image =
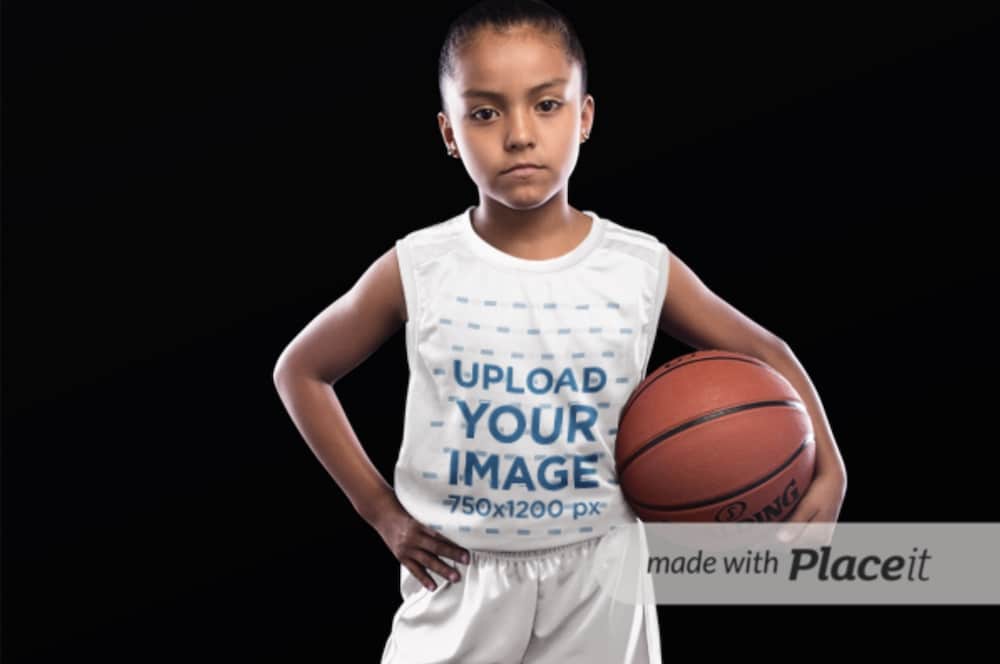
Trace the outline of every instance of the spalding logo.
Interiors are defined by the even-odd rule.
[[[714,517],[717,522],[733,522],[737,521],[750,522],[768,522],[776,520],[788,511],[799,499],[799,491],[794,477],[780,495],[776,496],[773,501],[767,504],[759,511],[753,514],[751,518],[742,518],[746,511],[746,503],[742,501],[736,501],[728,504],[721,508]]]

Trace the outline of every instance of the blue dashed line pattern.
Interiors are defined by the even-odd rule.
[[[480,300],[471,298],[463,295],[455,295],[455,301],[462,304],[474,304],[478,303],[483,306],[500,307],[509,306],[516,309],[525,309],[530,308],[530,304],[523,301],[514,301],[510,302],[493,299],[484,299]],[[543,302],[540,307],[547,310],[558,309],[562,307],[569,308],[574,308],[578,310],[587,310],[591,307],[591,303],[578,303],[574,304],[553,302]],[[604,304],[609,309],[621,309],[621,303],[613,301],[609,301]]]

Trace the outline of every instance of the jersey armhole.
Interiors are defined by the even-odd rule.
[[[415,287],[412,261],[408,245],[404,239],[400,239],[395,242],[396,253],[402,285],[405,303],[405,307],[407,316],[407,323],[411,322],[415,319],[417,312],[416,285]]]
[[[660,247],[662,254],[660,261],[660,271],[658,278],[654,303],[654,323],[658,329],[663,306],[669,284],[670,258],[670,253],[669,248],[661,242]]]
[[[412,259],[408,242],[403,238],[396,241],[396,253],[404,296],[407,319],[404,325],[406,356],[409,371],[412,377],[416,368],[417,356],[416,348],[418,311],[419,306]],[[406,407],[409,408],[409,400]]]
[[[658,246],[660,250],[660,256],[658,260],[658,267],[657,278],[651,310],[649,342],[646,351],[642,369],[642,376],[646,376],[653,349],[659,331],[660,319],[668,286],[670,263],[670,252],[666,245],[661,242]]]

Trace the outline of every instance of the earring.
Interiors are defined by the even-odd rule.
[[[450,156],[454,157],[457,155],[457,151],[455,147],[452,145],[453,146],[449,146],[447,153]]]
[[[589,138],[589,132],[584,132],[583,134],[583,138],[582,142],[586,142]]]

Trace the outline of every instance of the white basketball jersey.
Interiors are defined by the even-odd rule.
[[[624,499],[615,475],[614,450],[619,412],[646,372],[667,287],[669,251],[657,238],[583,210],[594,221],[584,241],[568,253],[548,260],[531,260],[512,256],[485,242],[472,227],[471,207],[450,219],[412,232],[395,242],[408,316],[405,328],[409,378],[402,445],[395,468],[394,487],[400,502],[415,519],[469,549],[515,551],[561,546],[601,535],[616,526],[638,520]]]

